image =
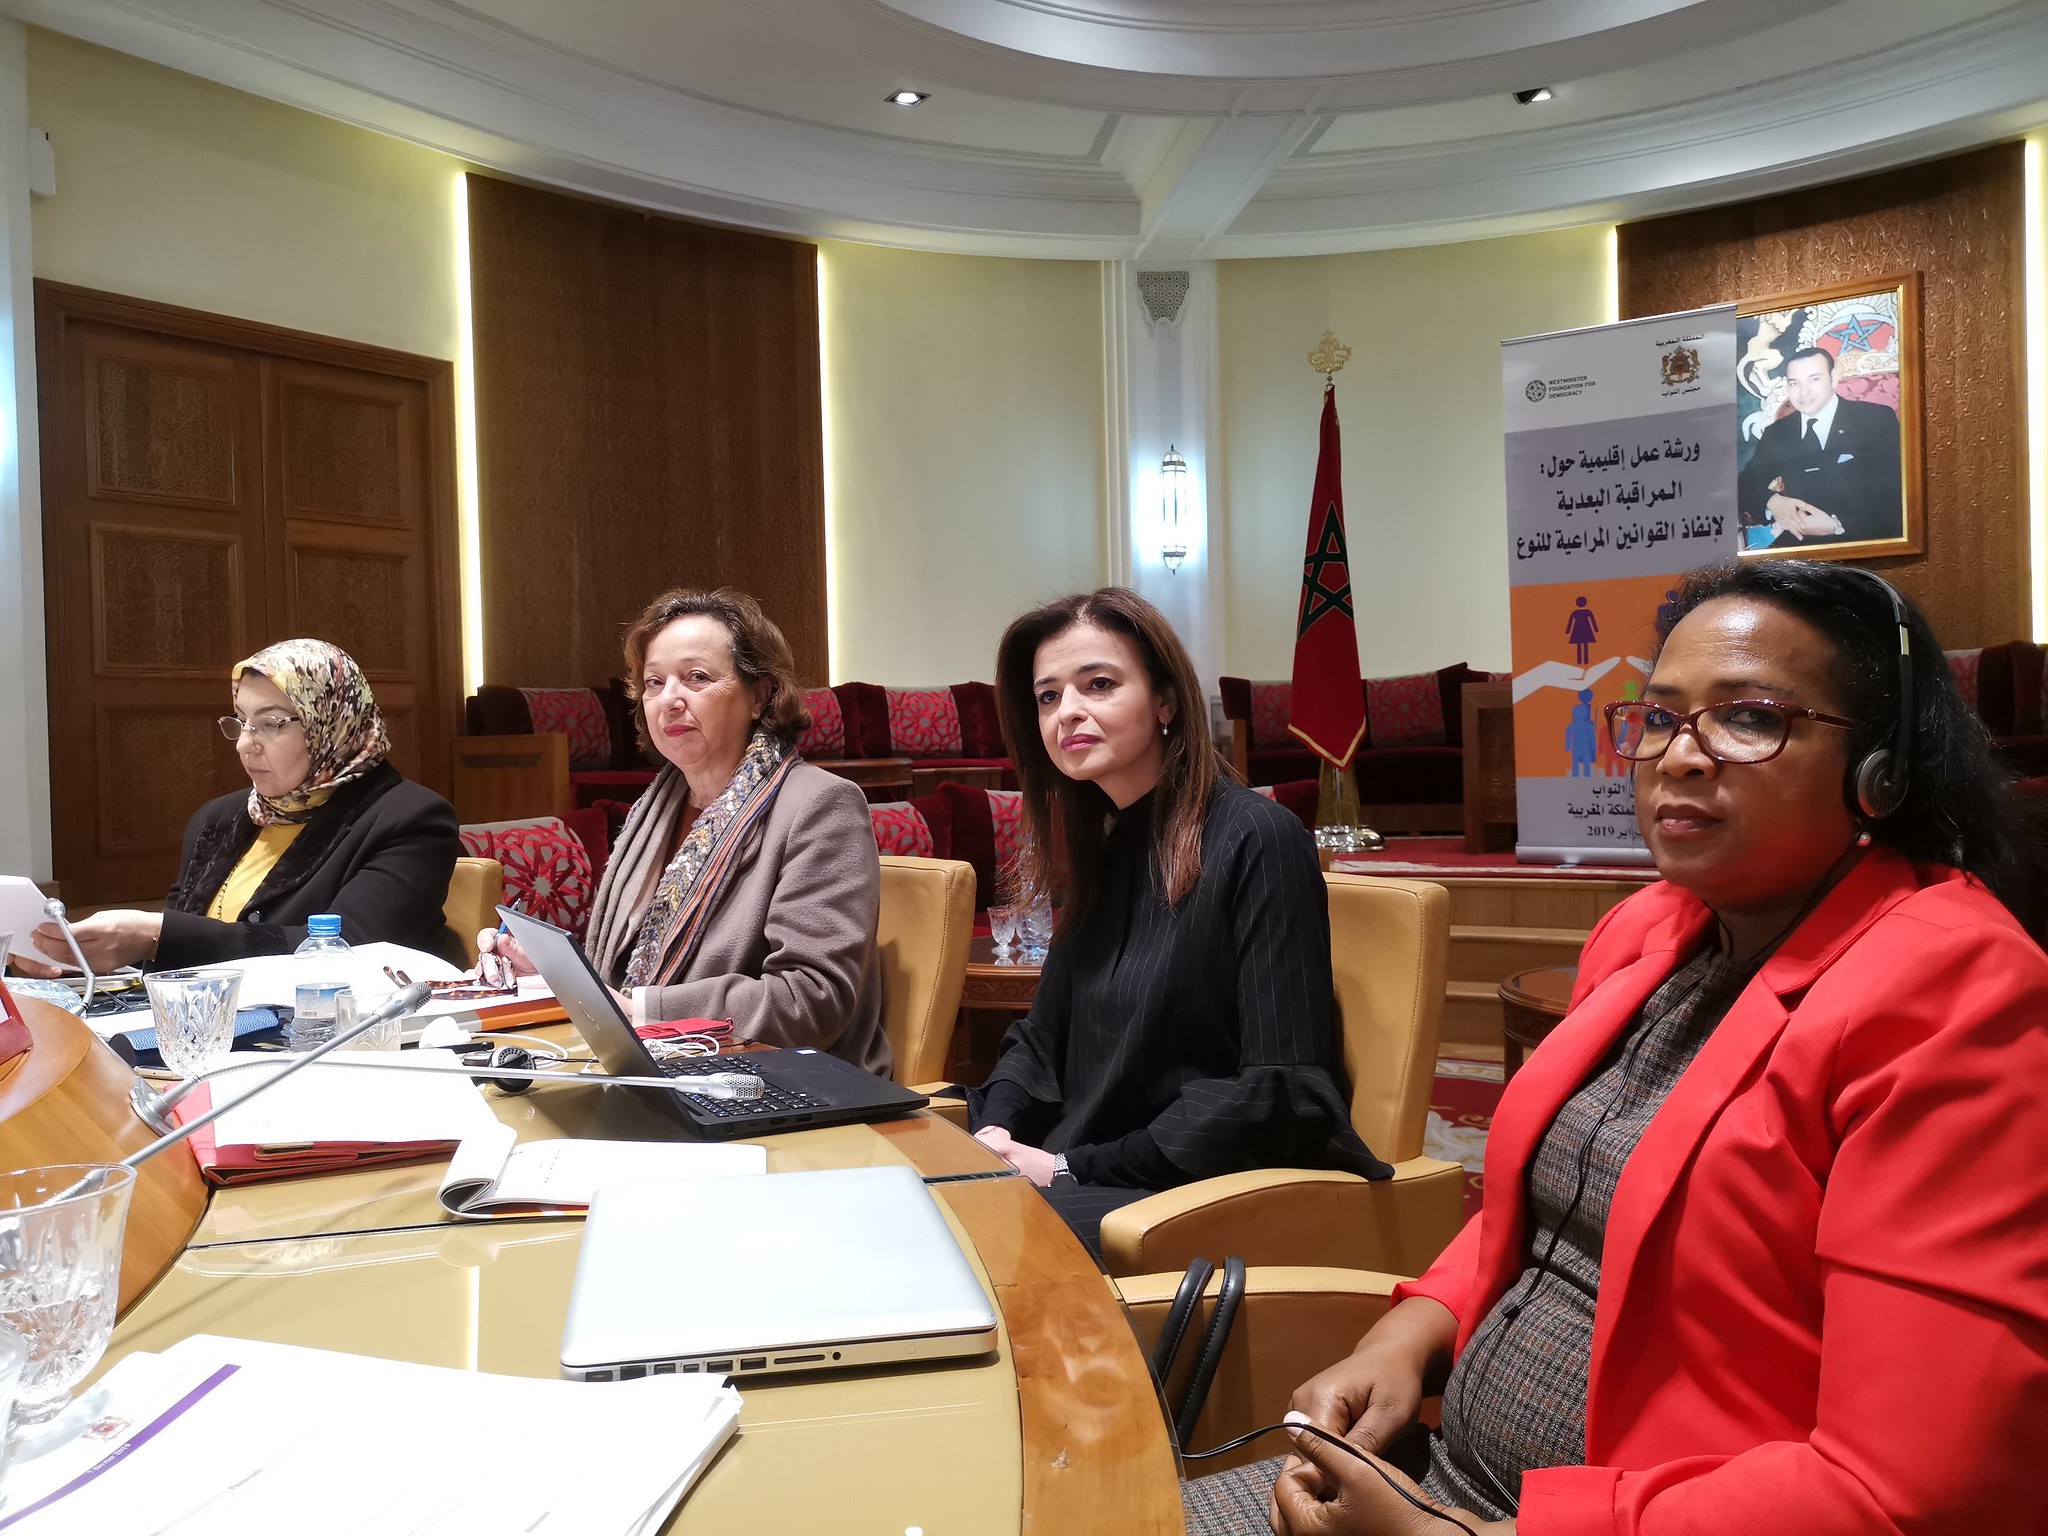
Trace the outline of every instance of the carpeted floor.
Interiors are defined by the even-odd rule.
[[[1425,1142],[1426,1155],[1462,1163],[1466,1169],[1466,1209],[1469,1216],[1480,1208],[1487,1131],[1503,1090],[1503,1069],[1499,1062],[1440,1056],[1431,1097],[1431,1108]]]

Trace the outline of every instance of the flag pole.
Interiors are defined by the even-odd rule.
[[[1345,829],[1354,844],[1367,847],[1382,845],[1376,834],[1365,829],[1353,764],[1340,768],[1319,750],[1318,798],[1316,817],[1316,828]],[[1326,400],[1334,394],[1334,377],[1350,359],[1353,349],[1339,342],[1333,332],[1326,331],[1318,346],[1307,355],[1310,366],[1324,376]]]

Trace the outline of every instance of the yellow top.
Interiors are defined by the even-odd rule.
[[[304,829],[305,823],[279,823],[260,828],[254,841],[229,874],[209,907],[207,915],[212,919],[229,922],[239,921],[244,908],[289,847]]]

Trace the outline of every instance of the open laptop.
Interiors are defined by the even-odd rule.
[[[997,1346],[994,1309],[939,1207],[914,1170],[900,1165],[601,1188],[591,1200],[561,1342],[561,1373],[570,1379],[613,1380],[664,1374],[759,1375],[921,1362],[986,1354]]]
[[[704,1139],[725,1140],[828,1125],[901,1118],[930,1101],[823,1051],[797,1048],[657,1062],[621,1011],[612,992],[592,968],[578,939],[562,929],[501,905],[499,913],[605,1070],[615,1076],[674,1078],[679,1091],[635,1090],[662,1104],[678,1121]],[[690,1095],[689,1076],[746,1071],[763,1079],[764,1096],[750,1102]]]

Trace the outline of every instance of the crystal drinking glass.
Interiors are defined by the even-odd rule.
[[[53,1165],[0,1174],[0,1326],[15,1332],[27,1347],[27,1361],[14,1402],[13,1422],[18,1425],[41,1423],[57,1414],[68,1401],[71,1390],[97,1363],[109,1342],[117,1307],[123,1234],[136,1174],[120,1165]]]
[[[1025,908],[1020,917],[1020,934],[1025,959],[1032,963],[1042,962],[1048,949],[1053,929],[1052,909],[1048,901],[1040,900]]]
[[[160,1053],[166,1066],[183,1078],[193,1077],[231,1049],[242,972],[238,971],[209,972],[165,971],[145,976]]]
[[[1019,910],[1012,906],[991,906],[988,911],[993,941],[1000,956],[1005,958],[1017,942],[1019,926]]]

